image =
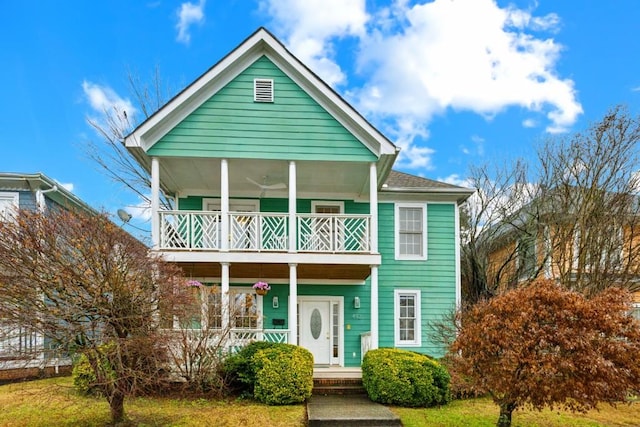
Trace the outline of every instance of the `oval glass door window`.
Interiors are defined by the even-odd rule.
[[[322,319],[320,311],[316,307],[312,312],[310,318],[310,327],[311,333],[314,339],[318,339],[321,333],[322,327]]]

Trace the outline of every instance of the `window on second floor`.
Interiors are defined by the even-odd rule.
[[[395,258],[399,260],[423,260],[427,259],[426,211],[426,205],[422,204],[395,204]]]
[[[0,221],[5,221],[11,218],[16,212],[19,206],[19,193],[15,192],[0,192]]]

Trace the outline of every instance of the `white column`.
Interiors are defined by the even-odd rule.
[[[221,317],[222,315],[221,324],[222,330],[224,331],[228,330],[230,318],[229,293],[230,284],[229,283],[229,263],[221,263]]]
[[[289,231],[289,252],[296,252],[297,233],[296,212],[296,199],[297,195],[296,178],[296,165],[295,161],[290,161],[289,164]]]
[[[378,328],[378,266],[371,266],[371,274],[370,278],[371,286],[371,326],[370,324],[371,332],[371,349],[378,349],[378,336],[379,338]]]
[[[160,192],[160,178],[159,161],[157,157],[152,157],[151,162],[151,218],[152,224],[152,244],[154,249],[158,249],[160,244],[160,227],[159,214]]]
[[[229,190],[228,167],[228,163],[227,159],[221,159],[221,189],[220,187],[221,195],[221,251],[228,251],[229,247],[229,238],[230,234],[229,219]]]
[[[289,337],[289,343],[292,344],[297,345],[297,327],[298,323],[297,314],[297,264],[289,264],[290,269],[289,278],[289,296],[288,315]]]
[[[377,174],[376,163],[372,162],[370,165],[370,179],[369,177],[370,184],[369,188],[370,196],[369,198],[370,202],[370,215],[371,217],[370,222],[371,244],[370,253],[378,253],[378,204],[377,181]]]

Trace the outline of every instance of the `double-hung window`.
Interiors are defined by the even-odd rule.
[[[395,346],[421,346],[420,310],[420,303],[421,299],[419,290],[407,290],[395,289],[394,294]]]
[[[395,258],[399,260],[423,260],[427,259],[426,211],[426,204],[408,204],[395,204]]]

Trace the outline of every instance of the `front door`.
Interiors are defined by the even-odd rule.
[[[300,300],[299,305],[299,344],[310,351],[314,355],[314,365],[330,365],[332,358],[332,329],[331,302],[329,299],[316,299],[312,300]]]

